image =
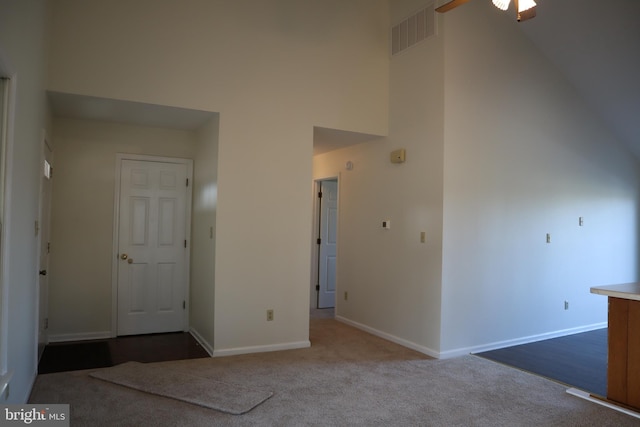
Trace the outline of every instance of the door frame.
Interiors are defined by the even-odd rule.
[[[319,272],[319,257],[320,253],[317,241],[319,231],[321,223],[321,203],[318,194],[320,191],[322,181],[336,181],[338,190],[337,208],[338,214],[338,226],[336,240],[336,271],[339,261],[339,232],[340,222],[339,218],[340,206],[340,174],[336,175],[313,179],[313,212],[311,250],[311,261],[310,284],[311,293],[310,304],[310,308],[317,309],[318,304],[319,292],[316,288],[318,284]],[[336,273],[336,300],[334,303],[334,311],[337,307],[339,281]]]
[[[193,160],[184,158],[168,157],[122,153],[116,153],[116,159],[114,193],[113,235],[112,258],[112,284],[111,337],[117,337],[118,305],[118,284],[119,246],[119,222],[120,200],[120,179],[123,160],[130,160],[169,163],[182,164],[187,166],[187,175],[190,185],[187,186],[185,220],[186,218],[186,234],[188,242],[185,255],[185,297],[186,305],[183,311],[183,331],[188,333],[189,327],[190,297],[190,264],[191,238],[192,208],[193,176]]]
[[[5,138],[0,143],[0,149],[4,149],[3,156],[0,156],[4,164],[0,171],[5,175],[0,179],[0,183],[3,187],[3,199],[0,205],[2,211],[2,230],[0,230],[0,396],[4,393],[10,379],[11,373],[8,373],[8,324],[9,294],[8,290],[10,261],[8,248],[11,234],[11,210],[13,173],[14,132],[16,109],[17,75],[12,69],[3,51],[0,51],[0,76],[8,79],[5,96],[7,98],[0,101],[5,103],[4,117],[0,117],[6,127],[2,130],[3,134],[0,138]],[[34,329],[34,342],[37,342],[37,329]]]
[[[51,214],[53,167],[53,147],[47,134],[46,130],[42,130],[41,145],[40,166],[38,169],[38,178],[40,182],[37,239],[36,247],[38,259],[36,272],[38,273],[43,267],[41,257],[43,246],[50,244],[51,228]],[[48,343],[48,303],[49,294],[48,275],[45,280],[47,281],[44,303],[41,294],[42,291],[40,274],[36,274],[36,300],[37,350],[38,363],[45,347]],[[51,168],[49,179],[49,195],[46,206],[44,203],[43,194],[45,184],[44,167],[45,161],[49,161]],[[47,255],[47,263],[44,267],[44,271],[48,271],[50,262]],[[46,153],[47,149],[50,155],[48,159]],[[43,341],[40,340],[42,335]]]

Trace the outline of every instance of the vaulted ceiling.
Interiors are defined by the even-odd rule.
[[[537,16],[533,19],[518,24],[522,30],[558,68],[582,95],[588,104],[600,115],[622,142],[628,145],[640,159],[640,0],[538,0]]]
[[[557,67],[578,91],[595,112],[601,117],[621,142],[627,145],[640,160],[640,0],[537,0],[537,17],[515,24]],[[339,132],[325,133],[316,137],[316,153],[362,141]],[[515,18],[514,7],[512,3],[509,14]],[[436,6],[441,5],[448,0],[436,0]],[[472,0],[488,2],[492,0]]]

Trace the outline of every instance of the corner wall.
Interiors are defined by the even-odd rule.
[[[114,0],[107,2],[79,0],[55,1],[49,88],[54,91],[220,112],[220,129],[218,143],[218,204],[216,213],[215,266],[215,350],[222,354],[308,345],[309,290],[307,285],[310,267],[309,232],[311,225],[309,184],[311,180],[313,125],[373,134],[388,134],[388,0],[312,1],[269,0],[259,1],[196,1]],[[266,309],[275,309],[275,321],[266,322]]]
[[[34,225],[39,216],[40,164],[43,130],[50,134],[50,119],[45,93],[47,61],[49,12],[46,1],[35,0],[31,1],[0,0],[0,68],[13,79],[16,89],[10,101],[15,108],[9,135],[9,147],[5,193],[5,206],[3,230],[4,252],[2,302],[0,322],[2,341],[0,345],[1,383],[11,374],[10,390],[0,395],[0,403],[26,403],[37,372],[38,301],[38,270],[39,260]]]
[[[444,16],[445,90],[444,223],[442,320],[441,352],[444,357],[606,326],[607,316],[607,298],[589,294],[591,286],[638,280],[638,210],[640,187],[638,162],[629,150],[622,146],[566,80],[520,31],[512,14],[500,12],[488,2],[470,2]],[[584,227],[578,224],[578,217],[584,217]],[[546,243],[546,233],[551,234],[551,243]],[[569,301],[569,310],[564,310],[564,301]]]
[[[336,312],[341,320],[436,357],[440,346],[440,295],[442,263],[443,113],[443,40],[437,35],[390,59],[390,132],[388,137],[320,155],[314,157],[314,179],[340,175],[337,280],[338,295]],[[396,1],[391,3],[391,13],[397,23],[426,5],[422,2]],[[398,148],[406,149],[406,163],[390,164],[389,153]],[[382,229],[382,220],[391,221],[391,229]],[[345,170],[346,161],[353,162],[353,170]],[[420,232],[425,232],[425,243],[420,242]],[[348,300],[344,299],[344,291],[348,292]]]
[[[190,323],[191,331],[209,353],[213,354],[214,332],[215,279],[215,250],[216,232],[218,145],[219,120],[217,115],[196,132],[196,137],[194,155],[194,177],[192,234],[190,304]]]

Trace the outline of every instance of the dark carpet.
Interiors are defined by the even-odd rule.
[[[607,369],[607,328],[592,331],[526,344],[490,351],[475,354],[476,355],[542,376],[601,397],[606,397]]]
[[[38,373],[43,374],[75,370],[99,368],[113,366],[108,342],[104,341],[98,341],[94,342],[88,342],[64,344],[59,343],[47,345],[45,348],[38,367]]]

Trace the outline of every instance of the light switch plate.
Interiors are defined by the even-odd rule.
[[[404,163],[406,158],[406,153],[405,149],[397,149],[399,150],[392,151],[390,154],[390,159],[391,163]]]

